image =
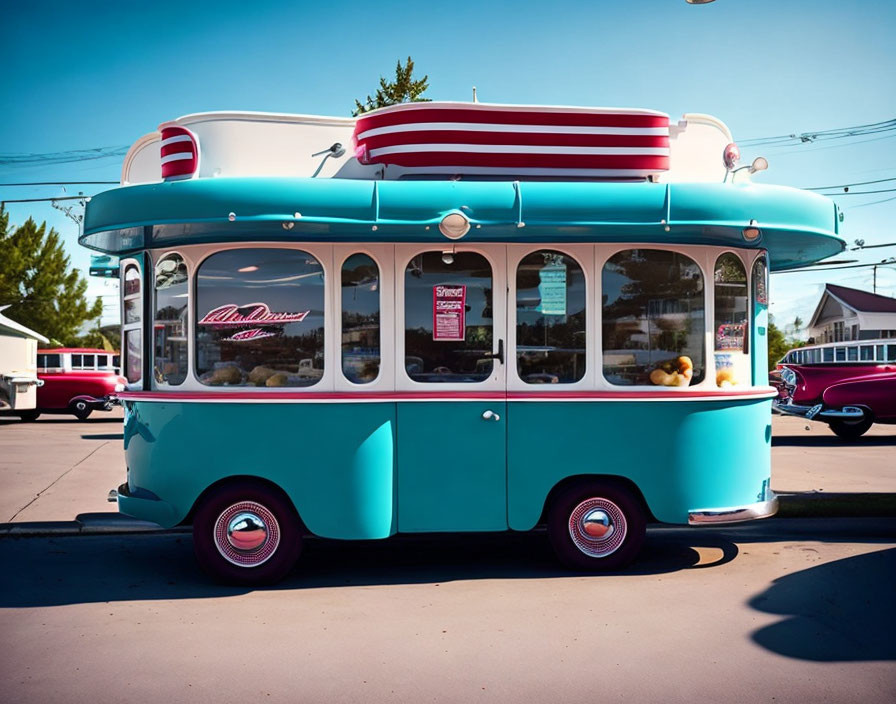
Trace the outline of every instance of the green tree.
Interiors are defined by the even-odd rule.
[[[777,361],[781,359],[789,350],[790,346],[783,332],[769,319],[768,328],[768,367],[769,371],[775,368]]]
[[[406,65],[402,67],[401,60],[397,61],[394,81],[388,81],[380,76],[378,87],[373,97],[368,95],[364,103],[355,100],[356,109],[352,112],[354,117],[375,109],[407,102],[429,102],[428,98],[420,97],[428,89],[428,75],[424,75],[420,80],[413,80],[414,63],[409,55]]]
[[[48,230],[45,222],[38,226],[32,218],[10,230],[8,212],[0,207],[0,305],[12,304],[5,314],[12,319],[42,334],[57,343],[70,344],[76,342],[80,328],[87,321],[99,319],[102,313],[102,301],[97,298],[91,306],[85,296],[88,281],[72,268],[59,234],[52,227]]]

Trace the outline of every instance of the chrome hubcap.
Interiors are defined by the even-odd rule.
[[[593,497],[583,501],[574,508],[569,517],[569,534],[577,548],[586,555],[598,558],[605,557],[618,550],[624,541],[627,533],[627,524],[622,510],[613,502],[603,498]]]
[[[225,559],[233,564],[243,567],[254,567],[262,564],[271,558],[279,545],[280,539],[279,525],[273,514],[261,504],[251,501],[245,501],[230,506],[223,511],[215,522],[214,537],[216,548]]]

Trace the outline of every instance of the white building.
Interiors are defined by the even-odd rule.
[[[896,338],[896,299],[881,295],[833,284],[826,284],[824,292],[808,325],[810,342],[820,343],[887,338]]]
[[[37,377],[36,357],[38,340],[45,344],[49,342],[47,338],[6,317],[1,312],[10,306],[2,306],[0,310],[0,411],[18,410],[28,410],[36,408],[36,388],[41,383]]]

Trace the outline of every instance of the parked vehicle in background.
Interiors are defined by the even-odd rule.
[[[896,338],[883,338],[881,339],[855,340],[808,345],[790,350],[776,365],[779,370],[786,365],[849,365],[853,368],[857,365],[878,365],[896,362]]]
[[[95,410],[110,411],[115,403],[117,393],[123,389],[126,380],[119,375],[119,354],[101,349],[79,348],[38,349],[37,358],[38,377],[44,384],[38,388],[37,408],[19,413],[22,420],[34,420],[42,413],[71,413],[83,421]]]
[[[834,433],[844,439],[852,440],[861,436],[875,423],[896,423],[896,364],[852,364],[784,365],[780,372],[784,392],[773,403],[773,407],[782,413],[827,423]]]

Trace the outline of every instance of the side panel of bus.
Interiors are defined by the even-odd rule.
[[[603,475],[631,480],[643,496],[654,517],[661,522],[688,523],[688,510],[742,505],[766,500],[769,487],[771,430],[769,400],[731,401],[681,401],[538,403],[510,403],[508,410],[508,508],[510,529],[528,530],[535,526],[541,516],[545,499],[553,486],[567,477],[579,475]]]
[[[395,453],[395,403],[342,404],[278,404],[126,402],[125,440],[129,486],[134,499],[123,499],[122,509],[126,511],[129,500],[138,516],[168,526],[182,522],[199,496],[223,477],[256,477],[272,482],[288,493],[309,531],[322,536],[348,539],[383,538],[395,533],[396,470]],[[153,500],[152,494],[168,501]]]

